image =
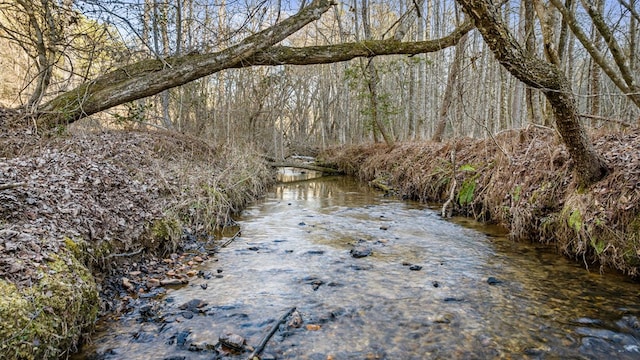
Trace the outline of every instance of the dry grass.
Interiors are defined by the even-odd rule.
[[[323,161],[333,164],[364,181],[384,178],[401,196],[425,202],[445,202],[449,196],[450,188],[455,175],[456,183],[453,213],[471,216],[479,220],[500,224],[508,228],[512,237],[518,240],[539,241],[556,247],[569,256],[579,259],[589,266],[596,264],[614,268],[634,277],[640,276],[640,129],[625,133],[599,134],[594,136],[596,150],[605,156],[613,171],[606,178],[588,189],[579,189],[573,179],[573,163],[553,130],[544,128],[533,127],[525,130],[512,130],[501,133],[494,139],[483,140],[461,139],[447,143],[404,143],[391,149],[379,144],[329,149],[322,155]],[[451,160],[451,152],[455,145],[455,165]]]

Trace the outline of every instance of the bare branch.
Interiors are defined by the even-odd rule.
[[[25,182],[21,182],[19,183],[12,183],[0,184],[0,191],[14,188],[21,187],[25,186],[26,184]]]

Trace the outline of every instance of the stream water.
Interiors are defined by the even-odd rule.
[[[221,334],[233,333],[245,338],[248,345],[256,346],[282,315],[295,306],[304,323],[299,328],[282,326],[268,342],[263,359],[483,359],[487,358],[580,359],[640,359],[640,285],[618,275],[594,272],[536,244],[514,243],[499,230],[464,219],[444,220],[426,205],[390,198],[346,177],[328,177],[278,184],[267,197],[245,210],[238,219],[243,234],[201,266],[202,273],[214,275],[194,278],[189,285],[168,290],[162,298],[116,320],[101,322],[92,344],[86,346],[77,358],[110,359],[247,359],[248,353],[225,353],[216,345]],[[357,258],[350,253],[354,247],[372,251],[369,256]],[[198,309],[181,306],[195,298],[199,300]],[[297,179],[290,169],[285,177]]]

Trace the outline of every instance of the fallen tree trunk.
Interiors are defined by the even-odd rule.
[[[312,165],[308,164],[290,163],[277,163],[269,163],[270,166],[275,167],[287,167],[298,168],[308,170],[316,171],[328,174],[332,174],[337,175],[344,174],[343,171],[331,168]]]

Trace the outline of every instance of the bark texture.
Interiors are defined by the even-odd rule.
[[[602,156],[596,152],[585,130],[579,121],[579,116],[570,84],[562,72],[555,66],[540,59],[528,55],[516,40],[499,16],[498,8],[488,1],[482,0],[456,0],[463,6],[464,10],[474,21],[483,38],[498,60],[511,74],[528,85],[541,90],[549,101],[553,109],[558,130],[569,152],[575,163],[575,173],[581,186],[587,186],[601,179],[608,173],[608,169]]]

